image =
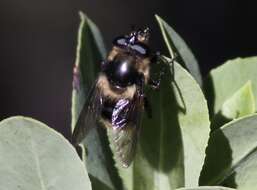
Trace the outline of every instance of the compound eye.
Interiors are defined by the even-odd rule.
[[[136,52],[136,54],[140,55],[138,56],[142,56],[144,57],[149,55],[149,49],[145,44],[141,43],[137,43],[133,45],[132,44],[131,49]]]
[[[122,47],[127,46],[127,39],[126,38],[122,36],[123,37],[118,37],[114,39],[113,44],[117,46]]]

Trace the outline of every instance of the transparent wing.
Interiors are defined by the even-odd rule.
[[[141,116],[143,109],[143,98],[136,94],[133,100],[128,100],[122,99],[117,102],[113,112],[112,119],[112,128],[108,130],[111,145],[114,151],[115,156],[121,163],[123,167],[128,167],[131,163],[133,159],[135,154],[137,141],[139,136]]]
[[[72,136],[72,140],[73,144],[78,144],[83,141],[90,130],[91,129],[97,126],[97,121],[102,108],[102,98],[100,92],[95,83],[91,89],[86,101],[81,112],[77,122]]]

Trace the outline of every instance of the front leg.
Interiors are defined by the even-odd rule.
[[[145,79],[143,74],[140,74],[138,78],[137,82],[136,86],[137,84],[138,89],[137,89],[139,96],[140,100],[142,97],[143,103],[143,105],[148,117],[151,118],[152,118],[152,111],[151,106],[147,98],[144,93],[144,89]]]
[[[148,84],[152,89],[157,90],[160,88],[161,79],[164,74],[164,69],[161,67],[159,73],[157,74],[158,73],[153,74],[156,75],[157,79],[153,79],[151,76],[150,79],[148,80]],[[159,65],[161,66],[160,61],[161,63],[163,60],[161,55],[160,52],[154,52],[156,53],[152,54],[151,59],[151,67],[153,67],[157,65]]]

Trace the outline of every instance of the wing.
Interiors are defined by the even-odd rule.
[[[80,114],[77,122],[72,136],[72,140],[73,144],[78,144],[83,141],[90,130],[91,129],[97,126],[97,121],[102,108],[102,99],[100,91],[97,87],[95,81],[95,83],[91,89],[88,96],[86,101]]]
[[[120,161],[123,167],[128,167],[131,163],[134,157],[136,149],[136,146],[139,134],[140,126],[141,116],[143,109],[143,98],[136,93],[132,100],[122,99],[117,102],[113,111],[112,118],[112,128],[108,128],[109,139],[110,137],[110,143],[114,152],[115,157]]]

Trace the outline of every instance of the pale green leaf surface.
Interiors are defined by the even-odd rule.
[[[24,117],[11,117],[13,118],[6,119],[0,122],[0,167],[0,189],[7,190],[71,190],[69,189],[78,190],[91,190],[91,184],[84,166],[72,145],[60,134],[42,123],[32,119]]]
[[[175,58],[176,56],[174,53],[173,49],[175,49],[175,53],[177,53],[179,57],[177,58],[181,59],[183,66],[185,66],[195,79],[201,87],[202,83],[202,79],[198,63],[196,59],[191,51],[183,39],[178,35],[174,29],[165,22],[162,18],[157,15],[156,14],[156,18],[161,30],[164,40],[166,44],[171,57],[171,58]]]
[[[214,130],[218,128],[224,124],[234,119],[242,117],[250,114],[255,113],[255,98],[253,94],[252,85],[251,81],[248,81],[245,85],[235,92],[231,97],[226,100],[222,106],[220,111],[213,118],[211,126],[212,130]]]
[[[222,106],[221,111],[222,115],[226,117],[226,118],[233,119],[245,116],[251,114],[255,112],[255,103],[254,94],[253,96],[251,81],[248,81],[246,84],[237,91],[227,100],[226,100]]]
[[[200,173],[204,160],[209,132],[209,119],[207,105],[203,94],[199,86],[189,73],[178,64],[174,62],[174,68],[165,65],[167,71],[162,80],[160,90],[156,91],[151,91],[148,93],[149,101],[152,104],[153,116],[152,120],[144,116],[141,131],[138,149],[133,165],[127,169],[119,169],[126,188],[130,190],[168,190],[186,186],[197,186]]]
[[[235,189],[219,186],[199,186],[201,187],[189,188],[180,188],[176,190],[235,190]]]
[[[206,96],[209,103],[210,112],[212,116],[216,114],[221,110],[222,106],[226,100],[233,96],[233,94],[245,84],[250,80],[252,85],[252,90],[254,97],[256,103],[257,99],[257,57],[251,57],[249,58],[239,58],[232,60],[228,61],[224,64],[217,68],[211,71],[209,76],[206,81],[204,85]],[[256,107],[257,106],[255,103],[255,111],[257,110]]]
[[[72,103],[72,131],[76,124],[81,111],[91,87],[96,79],[98,73],[100,69],[101,62],[106,55],[105,49],[103,45],[103,41],[100,32],[97,27],[86,15],[81,12],[80,15],[81,21],[79,29],[78,37],[77,58],[76,56],[75,70],[73,82]],[[82,149],[82,153],[87,153],[86,155],[82,155],[86,164],[88,171],[92,184],[93,189],[114,189],[115,187],[119,187],[119,182],[115,182],[118,177],[118,174],[115,174],[115,169],[113,165],[112,156],[108,146],[108,140],[104,131],[100,128],[93,128],[89,133],[86,138],[81,147]]]
[[[207,154],[203,170],[201,174],[200,181],[200,185],[223,185],[240,189],[252,189],[253,187],[257,187],[257,142],[257,115],[255,114],[249,116],[243,117],[230,122],[220,128],[216,130],[211,134],[206,153]]]

